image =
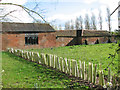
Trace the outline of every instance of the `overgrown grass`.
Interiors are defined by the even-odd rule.
[[[32,49],[29,51],[33,51],[41,53],[47,53],[54,54],[58,56],[70,59],[74,59],[78,61],[80,60],[82,61],[86,61],[86,63],[91,62],[95,64],[98,64],[98,66],[100,62],[102,64],[102,68],[105,69],[112,60],[112,58],[110,58],[110,53],[111,55],[115,53],[115,49],[117,48],[117,44],[111,43],[113,44],[102,44],[88,45],[84,45],[70,46],[62,47],[54,48],[38,49]],[[110,67],[112,71],[112,74],[117,72],[118,68],[117,53],[116,56],[113,61],[113,64],[110,64],[109,68]],[[104,73],[107,74],[107,70],[105,71],[104,69]]]
[[[30,62],[19,57],[13,55],[13,54],[6,52],[2,52],[2,70],[4,70],[4,72],[2,72],[2,78],[3,88],[65,88],[69,87],[69,85],[74,78],[70,78],[68,77],[63,73],[61,73],[57,71],[50,69],[41,65],[37,64],[33,62]],[[84,90],[84,89],[88,87],[80,86],[78,85],[77,87]],[[75,85],[74,87],[76,87]]]

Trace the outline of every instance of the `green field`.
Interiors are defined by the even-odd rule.
[[[87,87],[85,87],[82,83],[82,86],[80,86],[80,83],[73,82],[76,81],[75,78],[70,78],[63,73],[61,73],[57,71],[41,65],[37,64],[36,63],[27,61],[10,53],[6,52],[2,52],[2,70],[4,70],[4,72],[2,72],[2,82],[3,88],[64,88],[69,87],[67,88],[73,87],[77,87],[84,90],[85,88],[89,88]],[[98,44],[94,45],[84,45],[70,46],[54,48],[38,49],[32,49],[28,51],[33,51],[41,53],[47,53],[54,54],[61,57],[65,57],[69,59],[74,59],[78,61],[80,60],[82,61],[86,61],[86,63],[91,62],[95,63],[93,64],[97,64],[101,63],[103,69],[107,67],[107,66],[111,61],[113,59],[109,58],[110,55],[108,54],[114,54],[117,47],[117,44]],[[112,72],[112,74],[117,72],[118,68],[117,62],[118,64],[117,58],[117,54],[116,56],[113,60],[113,62],[109,67],[111,68]],[[103,72],[106,74],[107,74],[107,70]]]
[[[84,90],[84,89],[88,87],[80,86],[79,83],[71,83],[76,79],[74,78],[70,78],[63,73],[61,73],[57,71],[53,70],[41,65],[37,64],[36,63],[27,61],[19,57],[13,55],[13,54],[6,52],[2,52],[2,70],[4,70],[4,72],[2,72],[2,82],[3,88],[70,88],[71,86],[73,87],[77,87]]]
[[[62,47],[54,48],[38,49],[32,49],[29,51],[33,51],[41,53],[45,53],[54,54],[58,56],[70,59],[74,59],[78,61],[81,60],[81,61],[85,61],[86,63],[91,62],[95,64],[98,64],[98,66],[100,62],[102,65],[102,69],[104,69],[105,69],[112,60],[112,57],[111,59],[110,54],[112,55],[114,54],[117,47],[117,44],[112,43],[110,44],[102,44],[88,45],[84,45],[70,46]],[[118,55],[116,54],[115,58],[113,60],[113,64],[110,64],[109,68],[110,67],[112,71],[112,74],[117,72],[118,68],[118,61],[117,59]],[[107,74],[107,69],[106,71],[104,70],[104,73]]]

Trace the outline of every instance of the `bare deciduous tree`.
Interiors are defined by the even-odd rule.
[[[94,14],[95,13],[92,13],[91,20],[91,27],[93,30],[97,30],[96,22],[96,18]]]
[[[75,27],[77,30],[82,29],[83,29],[83,20],[81,16],[80,16],[76,18],[75,23]]]
[[[82,16],[79,16],[80,28],[81,29],[83,29],[83,20]]]
[[[70,29],[73,30],[74,30],[74,24],[73,20],[71,20],[70,25]]]
[[[85,16],[85,29],[89,30],[90,28],[89,17],[87,13]]]
[[[70,28],[70,22],[69,21],[65,23],[65,30],[69,30]]]
[[[110,33],[111,31],[111,19],[110,14],[110,10],[107,6],[106,10],[107,12],[107,22],[109,30]]]
[[[62,30],[62,26],[60,24],[58,28],[60,29],[58,30]]]
[[[102,20],[101,11],[99,9],[99,16],[98,17],[100,30],[102,30],[102,25],[103,21]]]
[[[75,29],[77,30],[81,29],[80,28],[79,18],[77,17],[75,21]]]

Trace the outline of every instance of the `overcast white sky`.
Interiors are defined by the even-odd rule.
[[[3,0],[0,2],[15,3],[19,4],[24,5],[29,8],[32,9],[33,9],[34,5],[35,5],[35,1],[39,3],[39,6],[41,10],[44,10],[42,14],[46,21],[50,22],[55,21],[54,25],[55,24],[57,25],[61,24],[63,26],[66,21],[73,19],[73,20],[77,17],[81,15],[84,19],[84,17],[87,12],[90,16],[92,12],[93,13],[96,15],[96,19],[98,20],[98,14],[100,9],[103,12],[101,13],[103,17],[103,29],[105,30],[109,29],[107,28],[106,17],[106,7],[109,7],[111,11],[112,12],[118,5],[119,0]],[[20,22],[32,22],[32,20],[26,12],[20,8],[19,7],[7,6],[6,8],[6,12],[10,11],[8,10],[12,10],[14,9],[19,11],[13,13],[12,15],[19,18],[20,20],[10,17],[15,21]],[[112,16],[112,30],[117,29],[118,27],[118,19],[117,12],[115,12]],[[4,7],[5,6],[0,6],[0,7]],[[36,18],[38,18],[37,16]]]

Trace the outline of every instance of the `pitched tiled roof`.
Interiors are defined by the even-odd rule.
[[[50,24],[40,23],[16,23],[6,22],[2,22],[1,24],[0,22],[0,26],[2,26],[2,32],[19,32],[17,33],[22,32],[54,32],[55,31],[52,26],[48,25]]]
[[[82,35],[83,36],[110,36],[110,33],[108,31],[100,30],[83,30]]]
[[[102,30],[58,30],[60,31],[56,31],[56,35],[60,37],[60,36],[63,37],[77,37],[75,36],[82,37],[80,36],[85,37],[97,37],[106,36],[110,36],[110,33],[108,31]]]

